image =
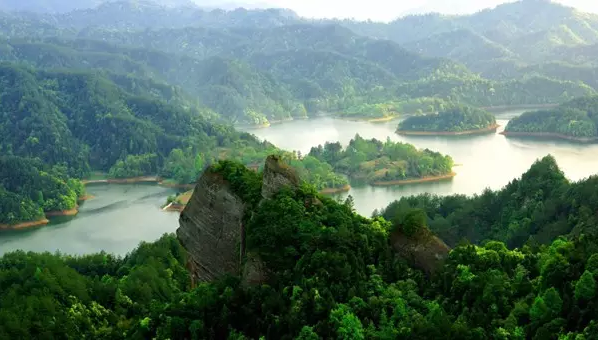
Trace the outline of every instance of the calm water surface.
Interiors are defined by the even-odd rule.
[[[365,186],[355,187],[349,192],[354,198],[356,208],[361,214],[369,216],[373,210],[382,208],[399,197],[428,192],[444,195],[457,193],[466,194],[480,193],[484,188],[499,189],[527,170],[535,160],[549,154],[554,156],[569,179],[578,180],[598,172],[598,145],[583,145],[566,142],[556,142],[514,139],[497,134],[468,137],[403,137],[393,134],[398,121],[379,123],[351,122],[330,118],[320,118],[308,120],[289,122],[266,128],[248,131],[287,150],[298,150],[305,154],[314,146],[329,141],[339,141],[346,145],[357,132],[364,138],[390,139],[410,143],[420,148],[427,148],[451,155],[459,166],[455,167],[457,175],[453,180],[429,183],[387,187],[375,187]],[[174,190],[153,185],[106,185],[90,185],[87,191],[97,197],[81,205],[79,214],[74,218],[55,221],[50,225],[38,229],[20,232],[0,233],[0,254],[19,249],[40,252],[44,251],[80,254],[104,251],[123,255],[135,248],[141,241],[154,241],[166,232],[174,232],[178,226],[178,213],[160,211],[160,207]],[[502,130],[510,118],[519,115],[522,111],[511,111],[496,115]]]
[[[288,122],[266,128],[251,130],[250,132],[286,150],[298,150],[305,154],[315,145],[323,144],[327,141],[339,141],[345,146],[357,133],[363,137],[384,140],[389,136],[391,140],[410,143],[419,148],[427,148],[452,156],[456,164],[463,164],[454,168],[457,175],[453,180],[388,187],[377,187],[365,186],[355,187],[349,192],[354,198],[356,210],[367,217],[375,209],[379,209],[402,196],[408,196],[428,192],[442,195],[455,194],[472,194],[481,192],[484,188],[499,189],[526,171],[536,159],[552,154],[570,180],[579,180],[598,172],[598,145],[585,145],[566,142],[507,138],[499,134],[458,137],[453,136],[435,137],[398,136],[394,132],[399,120],[382,123],[351,122],[327,117],[316,119]],[[500,125],[499,132],[503,130],[509,119],[519,115],[523,111],[510,111],[497,114],[497,120]]]
[[[48,251],[52,252],[59,251],[70,254],[85,254],[97,252],[104,250],[108,252],[123,255],[137,247],[140,241],[154,241],[167,232],[174,232],[178,227],[178,212],[165,212],[159,209],[164,203],[167,196],[175,192],[171,189],[149,184],[121,185],[109,184],[88,186],[87,191],[96,197],[80,205],[78,216],[71,218],[60,218],[53,220],[50,225],[26,231],[12,232],[1,232],[0,237],[0,254],[20,249],[27,251],[43,252]]]

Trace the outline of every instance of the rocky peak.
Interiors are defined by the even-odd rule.
[[[272,155],[267,157],[263,173],[262,197],[266,199],[270,199],[284,187],[288,186],[292,188],[297,188],[300,183],[300,179],[292,168],[283,162],[278,156]]]
[[[220,174],[208,168],[199,179],[192,196],[180,216],[179,221],[180,226],[177,230],[177,236],[182,245],[189,253],[188,266],[194,281],[209,281],[227,273],[238,274],[242,254],[240,250],[244,234],[242,222],[246,204],[231,188],[229,182]]]
[[[390,238],[390,242],[393,249],[396,253],[408,262],[414,267],[422,270],[429,275],[433,274],[441,268],[451,249],[439,238],[426,228],[422,228],[415,235],[409,235],[398,229],[391,233]]]
[[[192,273],[193,281],[209,281],[228,273],[242,276],[249,283],[262,282],[265,278],[264,267],[259,259],[254,256],[245,258],[245,229],[243,223],[244,215],[252,215],[245,210],[250,206],[239,195],[235,193],[230,184],[221,173],[209,167],[199,179],[196,185],[192,196],[180,216],[179,221],[180,226],[177,231],[177,237],[189,254],[188,269]],[[284,163],[279,157],[272,155],[266,159],[263,175],[262,186],[262,196],[266,199],[270,199],[284,187],[289,186],[295,188],[299,185],[300,181],[294,170]]]

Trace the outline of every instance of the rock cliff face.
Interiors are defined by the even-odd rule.
[[[225,274],[242,275],[245,283],[259,283],[265,280],[265,267],[259,258],[255,256],[248,257],[244,265],[243,260],[245,256],[245,233],[243,225],[243,216],[246,211],[247,204],[232,190],[229,183],[219,174],[208,169],[200,178],[188,203],[180,216],[179,221],[180,226],[177,231],[178,239],[189,254],[188,268],[192,274],[193,281],[209,281]],[[263,174],[262,189],[262,197],[270,199],[285,186],[296,187],[299,183],[299,179],[293,170],[274,156],[269,156],[266,161]]]
[[[395,252],[410,263],[414,267],[421,269],[429,275],[434,273],[441,268],[451,249],[442,240],[437,237],[426,228],[414,236],[408,236],[398,230],[390,234],[390,242]]]
[[[246,204],[232,191],[228,182],[219,174],[212,172],[208,169],[200,178],[196,186],[192,197],[180,216],[179,221],[180,226],[177,231],[178,240],[189,253],[189,267],[194,281],[209,281],[227,273],[238,274],[241,255],[241,247],[243,232],[242,220]]]
[[[266,160],[263,174],[262,197],[266,199],[270,199],[285,186],[289,186],[293,188],[297,187],[299,185],[300,181],[294,170],[284,163],[276,156],[271,155]]]
[[[200,178],[188,203],[179,218],[180,226],[177,231],[178,239],[189,254],[188,267],[194,284],[198,281],[210,281],[226,274],[240,275],[246,284],[259,284],[267,281],[267,269],[259,256],[245,251],[244,215],[251,214],[247,212],[248,205],[233,190],[230,184],[223,175],[208,169]],[[394,250],[414,266],[423,269],[427,274],[432,274],[440,267],[450,251],[449,247],[426,229],[415,236],[407,236],[399,231],[391,233],[390,242]],[[269,156],[266,161],[263,175],[261,193],[263,199],[270,199],[285,186],[296,188],[300,181],[294,170],[282,162],[275,156]],[[316,198],[305,205],[322,205],[322,202]]]

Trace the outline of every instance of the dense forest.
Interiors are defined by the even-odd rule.
[[[0,225],[12,225],[25,222],[38,221],[45,218],[44,212],[59,212],[76,208],[78,199],[85,194],[84,186],[79,180],[68,177],[68,172],[66,164],[49,166],[37,159],[23,158],[12,156],[0,156]]]
[[[598,139],[598,97],[582,97],[567,102],[555,108],[530,112],[527,112],[516,118],[510,120],[505,130],[505,134],[514,133],[529,133],[533,134],[540,133],[561,135],[566,137],[586,139],[589,138]]]
[[[490,13],[464,17],[424,16],[406,17],[388,24],[341,21],[313,21],[300,18],[291,11],[281,9],[228,11],[174,6],[164,7],[148,2],[117,1],[104,3],[98,7],[57,14],[0,13],[0,39],[0,59],[25,63],[37,68],[73,68],[132,75],[140,79],[155,79],[181,88],[189,102],[209,108],[225,122],[241,125],[264,125],[294,118],[302,118],[324,112],[357,118],[384,118],[406,113],[428,112],[431,105],[436,109],[442,101],[484,107],[491,106],[558,103],[577,97],[596,94],[592,66],[571,61],[577,70],[519,62],[520,55],[494,40],[479,21],[504,16]],[[430,53],[422,44],[441,48],[437,42],[412,44],[402,40],[405,36],[415,39],[422,36],[453,35],[451,40],[472,45],[449,53]],[[557,12],[566,16],[565,22],[583,37],[579,24],[593,25],[593,19],[583,19],[558,5],[541,3],[542,13],[551,18]],[[529,21],[518,19],[508,23],[517,34],[532,35],[547,29],[544,17],[531,28],[521,24]],[[528,5],[516,4],[502,6],[495,11],[535,17]],[[473,60],[486,62],[485,68],[468,62]],[[477,38],[464,39],[462,32]],[[478,57],[487,50],[491,50],[485,58]],[[479,49],[478,41],[490,48]],[[413,24],[423,32],[413,32]],[[583,42],[594,42],[589,36]]]
[[[509,247],[520,247],[527,242],[547,244],[559,236],[570,233],[593,232],[597,224],[595,212],[598,207],[598,177],[593,176],[588,179],[574,183],[568,182],[553,157],[548,156],[533,164],[531,168],[519,179],[514,180],[499,191],[486,190],[472,197],[457,195],[442,197],[426,194],[403,198],[391,204],[379,213],[388,220],[400,218],[403,213],[416,207],[425,211],[430,229],[450,245],[456,246],[463,238],[473,243],[482,243],[488,240],[497,240],[505,242]]]
[[[68,339],[388,339],[597,339],[595,303],[597,299],[596,278],[598,263],[598,247],[594,233],[590,230],[598,202],[586,203],[591,210],[576,217],[580,226],[575,236],[557,238],[544,246],[530,241],[511,250],[499,239],[475,245],[463,242],[455,246],[441,269],[430,278],[396,256],[389,242],[396,231],[419,233],[433,227],[417,208],[396,214],[401,218],[389,221],[380,216],[370,219],[355,214],[350,201],[339,203],[320,195],[308,183],[295,190],[284,190],[272,199],[262,201],[260,193],[260,175],[237,164],[228,162],[215,165],[249,203],[261,202],[247,222],[247,248],[261,258],[269,269],[268,283],[246,286],[236,274],[192,286],[186,266],[187,254],[173,235],[166,235],[154,243],[141,243],[138,248],[122,258],[102,253],[82,256],[13,252],[0,257],[0,277],[4,290],[0,295],[0,338]],[[524,186],[537,186],[550,190],[560,178],[553,162],[548,158],[533,166],[518,184],[522,194],[530,194]],[[522,217],[514,203],[497,215],[513,214],[512,221]],[[545,194],[546,207],[558,198],[560,190]],[[467,217],[457,223],[466,225],[479,218]],[[572,197],[581,200],[588,194],[574,193]],[[509,193],[501,196],[517,201],[516,195]],[[564,222],[570,228],[577,224]]]
[[[398,182],[409,179],[417,179],[429,177],[450,175],[452,171],[453,161],[451,157],[427,149],[419,150],[414,145],[397,142],[392,142],[389,138],[384,142],[375,139],[365,140],[357,134],[344,149],[340,143],[327,142],[324,146],[320,145],[311,149],[309,156],[319,159],[328,163],[338,172],[349,175],[351,180],[365,182],[372,184],[381,184],[387,182]]]
[[[153,242],[144,242],[124,257],[102,253],[77,256],[16,251],[0,255],[0,339],[598,339],[598,175],[576,182],[568,181],[551,155],[535,162],[528,171],[499,190],[486,190],[474,196],[425,194],[401,198],[367,218],[356,213],[350,196],[343,203],[321,194],[322,190],[345,189],[350,181],[382,185],[426,178],[452,177],[453,158],[408,144],[354,137],[346,148],[336,141],[312,148],[308,155],[284,150],[235,129],[234,125],[266,126],[277,122],[327,113],[354,119],[385,119],[406,114],[416,115],[404,121],[405,129],[452,131],[483,128],[496,121],[479,107],[563,103],[554,109],[527,113],[511,121],[506,132],[552,133],[581,139],[598,137],[597,67],[598,17],[544,0],[524,0],[462,17],[436,14],[405,16],[389,23],[306,19],[289,10],[202,9],[184,0],[136,1],[5,0],[0,7],[0,228],[43,219],[51,213],[74,209],[86,190],[80,180],[99,170],[113,179],[155,175],[177,184],[193,183],[206,168],[219,172],[246,205],[242,224],[248,255],[263,261],[267,276],[261,285],[248,285],[242,275],[231,274],[211,282],[192,283],[187,253],[173,233]],[[396,247],[397,238],[438,237],[453,249],[434,273],[422,269]],[[286,188],[268,200],[261,195],[263,159],[270,154],[280,155],[304,180],[296,189]]]
[[[418,132],[455,132],[478,131],[490,128],[496,125],[496,120],[493,114],[487,111],[481,109],[468,106],[456,105],[445,108],[436,113],[423,115],[417,115],[409,117],[399,123],[397,130],[407,132],[413,131]]]

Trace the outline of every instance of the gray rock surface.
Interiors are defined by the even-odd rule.
[[[189,202],[181,214],[179,220],[180,227],[177,231],[178,239],[189,254],[189,268],[195,281],[209,281],[227,273],[240,275],[240,261],[241,255],[240,250],[242,243],[242,221],[245,208],[245,204],[231,189],[227,181],[220,175],[207,170],[200,178]]]

